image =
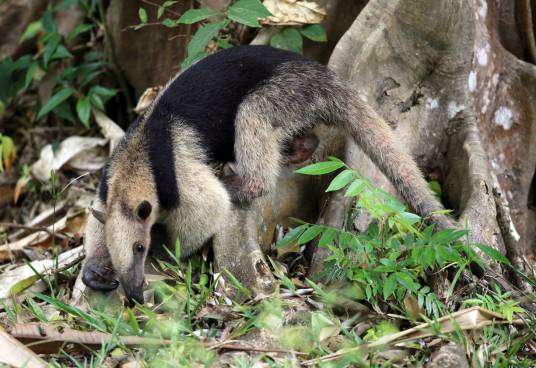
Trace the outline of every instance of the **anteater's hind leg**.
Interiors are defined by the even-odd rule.
[[[235,120],[235,141],[234,145],[235,157],[235,169],[236,174],[222,178],[234,202],[248,202],[273,190],[276,184],[282,159],[281,146],[286,137],[283,129],[275,126],[270,118],[270,103],[261,98],[254,98],[252,102],[247,100],[240,105]],[[262,106],[263,101],[265,102],[265,110]]]

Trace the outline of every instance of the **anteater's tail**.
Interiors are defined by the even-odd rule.
[[[343,120],[346,129],[360,147],[390,180],[398,190],[401,195],[416,212],[423,217],[429,216],[431,212],[444,209],[432,192],[412,157],[402,146],[400,141],[395,136],[392,130],[380,115],[367,104],[357,97],[350,97],[351,102],[346,116]]]

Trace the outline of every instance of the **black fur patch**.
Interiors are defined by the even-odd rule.
[[[221,51],[202,60],[189,68],[173,81],[162,95],[152,115],[164,116],[169,115],[178,117],[187,124],[194,128],[199,134],[210,161],[216,161],[223,162],[234,161],[234,121],[238,107],[247,94],[272,76],[279,65],[292,61],[307,60],[301,55],[267,46],[240,46]]]
[[[168,112],[160,108],[160,103],[158,103],[149,117],[144,127],[144,131],[146,138],[150,164],[156,186],[157,194],[161,208],[167,210],[175,208],[179,205],[179,195],[176,177],[174,159],[173,145],[170,126],[173,116]]]
[[[200,61],[179,75],[162,93],[144,127],[144,133],[147,139],[147,148],[161,208],[168,210],[179,206],[179,192],[175,175],[181,175],[174,172],[174,159],[170,125],[175,121],[180,121],[197,131],[203,147],[208,155],[207,160],[223,162],[234,161],[234,142],[235,134],[234,121],[238,107],[248,93],[273,76],[278,66],[285,63],[295,61],[310,61],[298,54],[266,46],[240,46],[221,51]],[[105,168],[99,192],[102,201],[106,202],[107,192],[108,164]],[[137,128],[135,122],[130,128],[116,151],[122,149],[122,144],[128,144],[128,134]]]

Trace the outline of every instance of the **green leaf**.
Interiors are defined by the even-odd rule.
[[[89,120],[91,109],[90,97],[86,96],[77,101],[76,108],[77,113],[79,118],[84,126],[89,129]]]
[[[330,184],[326,190],[326,192],[335,191],[339,190],[344,187],[353,179],[356,174],[356,171],[346,169],[341,172],[332,180]]]
[[[70,57],[74,56],[67,50],[67,48],[62,45],[59,45],[54,53],[51,58],[51,60],[56,59],[61,59]]]
[[[92,106],[96,108],[97,110],[104,111],[105,109],[104,104],[102,100],[98,95],[93,93],[89,95],[90,101]]]
[[[402,212],[398,214],[398,216],[401,222],[403,222],[406,226],[410,226],[416,223],[421,220],[421,217],[415,214],[408,212]]]
[[[393,294],[395,290],[397,280],[395,274],[391,274],[390,276],[386,278],[383,287],[383,295],[384,299],[390,298],[388,297]]]
[[[252,27],[261,27],[257,19],[267,17],[272,15],[264,5],[258,0],[239,0],[230,7],[227,11],[227,16],[231,19],[235,21],[246,25]]]
[[[409,290],[414,292],[418,290],[419,286],[419,285],[415,283],[412,277],[407,273],[402,272],[398,272],[394,274],[396,278],[400,285]]]
[[[440,183],[437,181],[430,181],[428,184],[430,188],[434,193],[436,196],[441,197],[442,193],[442,189]]]
[[[325,246],[333,242],[337,234],[337,230],[333,228],[327,228],[323,233],[319,241],[319,246]]]
[[[167,18],[162,21],[162,23],[163,25],[169,28],[173,28],[178,26],[177,25],[175,21],[169,18]]]
[[[181,67],[183,69],[185,69],[193,64],[198,61],[204,58],[209,55],[208,52],[204,51],[202,51],[195,54],[191,55],[190,55],[182,62]]]
[[[477,244],[477,247],[484,253],[497,262],[502,263],[508,265],[512,264],[511,263],[508,258],[507,258],[501,253],[495,249],[489,246],[482,244]]]
[[[222,14],[216,11],[206,8],[202,8],[200,9],[190,9],[183,14],[177,21],[177,23],[182,24],[192,24],[204,20],[213,16]]]
[[[356,179],[350,185],[347,189],[344,195],[346,197],[354,197],[358,195],[364,190],[366,186],[366,182],[364,180],[360,179]]]
[[[57,26],[56,26],[50,5],[49,4],[49,8],[43,13],[42,20],[42,24],[45,31],[48,32],[52,33],[53,32],[57,32]]]
[[[179,2],[175,0],[167,0],[169,1],[165,1],[162,5],[163,8],[166,8],[171,6]]]
[[[302,35],[307,38],[313,41],[320,42],[326,42],[327,40],[327,35],[325,30],[324,27],[318,24],[311,24],[313,25],[308,25],[303,27],[301,30]]]
[[[40,110],[37,116],[38,120],[47,114],[64,101],[71,97],[74,91],[70,88],[66,88],[61,90],[51,97]]]
[[[41,19],[37,21],[31,22],[26,28],[26,29],[22,35],[19,42],[21,42],[21,43],[34,37],[43,29],[42,23]]]
[[[93,24],[87,24],[83,23],[85,24],[80,24],[76,26],[74,30],[70,32],[67,38],[68,40],[72,40],[78,36],[78,35],[86,32],[92,29],[95,25]]]
[[[299,174],[310,175],[321,175],[330,173],[339,169],[344,166],[344,163],[335,161],[324,161],[326,162],[321,162],[309,165],[294,171]]]
[[[469,232],[466,230],[462,230],[446,229],[441,231],[434,234],[433,235],[431,239],[431,242],[435,244],[443,244],[457,240],[466,235]]]
[[[283,247],[287,246],[299,238],[301,235],[309,226],[308,224],[304,224],[295,228],[290,231],[277,243],[276,248]]]
[[[203,51],[208,44],[217,34],[217,33],[227,25],[227,21],[221,21],[207,24],[199,28],[196,32],[187,46],[188,56],[195,55]]]
[[[90,91],[98,95],[106,98],[110,98],[116,95],[118,91],[117,89],[112,89],[97,85],[98,86],[93,86]]]
[[[222,49],[227,49],[233,47],[233,46],[230,42],[228,38],[219,38],[218,41],[218,47]]]
[[[304,244],[312,240],[318,236],[324,229],[324,227],[319,225],[314,225],[310,227],[299,237],[299,238],[297,242],[298,245]]]
[[[158,9],[157,14],[157,19],[160,19],[164,13],[165,12],[165,8],[162,6],[161,5]]]
[[[26,89],[30,86],[31,82],[33,81],[34,75],[38,67],[38,63],[37,62],[33,62],[27,70],[26,72],[24,86],[23,88]]]
[[[106,327],[103,321],[97,318],[96,318],[80,309],[73,306],[67,304],[55,298],[53,298],[37,292],[34,292],[34,295],[38,298],[54,306],[58,309],[62,311],[82,319],[89,325],[102,332],[106,332]]]
[[[272,37],[271,42],[271,46],[286,50],[302,54],[303,50],[303,40],[302,36],[299,31],[294,28],[286,28],[281,31]]]
[[[139,18],[142,23],[147,23],[148,19],[147,13],[145,9],[140,7],[138,11],[138,14]]]
[[[51,33],[47,38],[43,53],[43,60],[45,67],[49,64],[48,63],[58,47],[60,43],[61,39],[61,35],[58,33]]]

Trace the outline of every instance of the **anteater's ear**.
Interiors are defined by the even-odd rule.
[[[150,215],[152,211],[152,207],[150,203],[149,202],[144,200],[137,207],[135,213],[138,218],[142,220],[146,220]]]
[[[97,210],[91,207],[89,209],[91,213],[101,224],[105,224],[106,220],[107,217],[105,212]]]

